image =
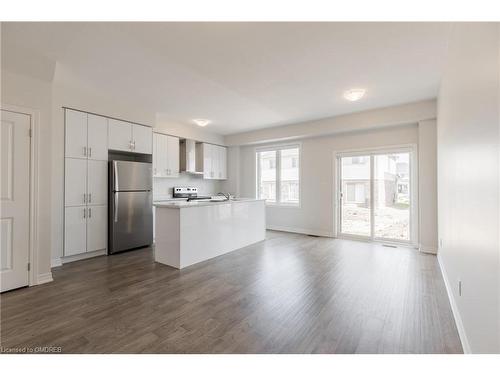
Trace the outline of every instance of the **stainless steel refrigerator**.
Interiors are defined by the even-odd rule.
[[[109,182],[109,244],[108,248],[110,254],[141,247],[151,245],[153,241],[152,193],[152,172],[151,163],[127,161],[119,161],[115,160],[109,162],[109,169],[110,175]]]

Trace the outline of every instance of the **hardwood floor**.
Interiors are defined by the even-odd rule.
[[[53,270],[54,282],[42,285],[1,294],[1,344],[3,348],[52,346],[59,347],[64,353],[461,353],[462,349],[436,258],[407,248],[391,248],[368,243],[313,237],[269,231],[266,241],[181,270],[154,263],[151,248],[71,263]]]

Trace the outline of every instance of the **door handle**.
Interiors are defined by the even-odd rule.
[[[114,222],[117,222],[118,220],[118,193],[115,192],[114,195]]]

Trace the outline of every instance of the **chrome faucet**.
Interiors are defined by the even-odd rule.
[[[230,197],[230,193],[226,193],[228,194],[222,192],[218,192],[220,193],[217,193],[217,196],[223,196],[227,199],[225,200],[230,200],[231,196]]]

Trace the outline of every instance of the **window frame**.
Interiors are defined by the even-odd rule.
[[[276,156],[276,194],[275,201],[270,201],[266,200],[266,206],[273,207],[300,208],[302,200],[302,190],[301,186],[302,174],[302,143],[290,143],[292,144],[271,145],[267,146],[257,147],[254,149],[255,155],[256,178],[255,183],[255,193],[256,199],[264,199],[260,197],[260,179],[261,175],[260,166],[260,153],[265,152],[274,151]],[[281,202],[281,166],[282,162],[281,151],[289,149],[298,149],[298,156],[297,161],[298,167],[298,196],[299,198],[297,203],[291,202]]]

